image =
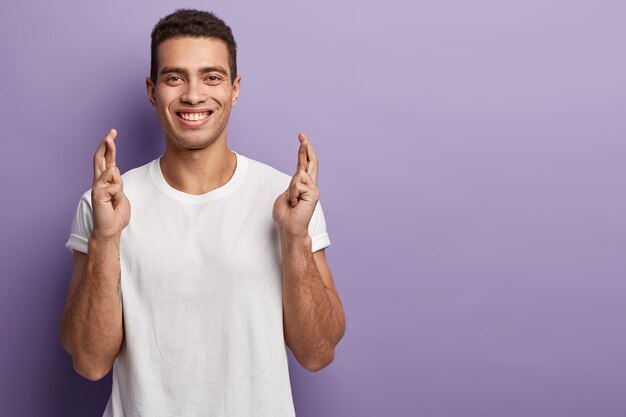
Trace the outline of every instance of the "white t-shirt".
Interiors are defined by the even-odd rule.
[[[131,218],[120,239],[121,288],[123,301],[124,339],[122,348],[113,365],[112,393],[103,417],[295,417],[288,370],[286,346],[284,341],[280,241],[277,227],[272,218],[272,208],[276,197],[287,189],[291,176],[237,153],[237,163],[234,175],[225,185],[202,195],[190,195],[172,188],[163,178],[158,159],[123,174],[124,190],[131,204]],[[88,240],[93,226],[90,189],[81,198],[66,248],[87,253]],[[330,245],[322,209],[318,203],[309,226],[313,252]]]

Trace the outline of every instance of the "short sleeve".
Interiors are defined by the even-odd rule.
[[[326,228],[326,224],[323,212],[322,207],[319,201],[318,201],[311,219],[308,230],[310,236],[312,240],[312,253],[330,246],[330,242],[328,234]]]
[[[65,246],[71,251],[77,251],[87,253],[88,249],[88,241],[93,229],[93,213],[91,205],[91,190],[88,190],[81,198],[76,211],[72,224],[69,238]]]

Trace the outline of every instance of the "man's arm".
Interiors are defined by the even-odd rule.
[[[283,288],[284,329],[286,342],[301,365],[311,371],[317,371],[328,365],[333,360],[335,347],[345,333],[345,318],[341,302],[334,286],[331,272],[326,262],[324,249],[312,253],[311,238],[308,233],[308,227],[319,199],[319,189],[317,185],[317,175],[318,161],[312,146],[304,134],[300,134],[297,170],[286,192],[279,195],[274,204],[273,217],[280,229]]]
[[[311,253],[311,238],[307,236],[296,240],[284,236],[281,241],[283,280],[283,296],[285,339],[287,344],[300,364],[309,371],[318,371],[331,363],[334,357],[334,350],[345,332],[345,317],[340,299],[335,289],[331,272],[326,262],[324,249]]]
[[[75,370],[83,376],[91,380],[98,380],[107,374],[122,346],[123,338],[120,255],[120,234],[130,219],[130,204],[123,191],[123,185],[120,173],[115,163],[116,151],[114,141],[117,133],[112,129],[98,147],[93,159],[94,175],[91,197],[93,216],[93,227],[88,243],[88,254],[74,251],[74,268],[61,323],[61,343],[72,356]]]
[[[89,254],[74,251],[74,268],[68,296],[61,325],[61,341],[66,351],[72,355],[74,367],[77,373],[93,381],[99,380],[109,372],[122,344],[123,339],[122,308],[120,286],[119,239],[101,241],[97,239],[90,239],[88,245]]]

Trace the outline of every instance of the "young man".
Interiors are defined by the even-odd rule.
[[[72,357],[75,371],[91,380],[99,380],[113,368],[113,387],[104,417],[140,416],[259,416],[274,417],[295,416],[287,367],[286,344],[301,365],[312,372],[329,365],[345,327],[344,313],[323,251],[330,244],[316,184],[318,165],[313,147],[304,134],[300,134],[297,169],[293,177],[227,149],[226,137],[229,115],[238,98],[241,79],[236,70],[236,45],[229,26],[209,12],[180,10],[162,19],[153,29],[151,75],[146,80],[148,96],[157,113],[165,135],[165,155],[122,176],[116,166],[115,130],[111,130],[99,145],[93,159],[94,171],[93,187],[82,196],[66,247],[74,251],[74,270],[61,326],[61,341]]]

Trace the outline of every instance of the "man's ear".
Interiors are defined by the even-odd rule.
[[[155,88],[155,86],[151,78],[152,77],[146,77],[146,87],[148,98],[152,106],[152,107],[156,107]]]
[[[233,95],[232,99],[231,104],[233,107],[235,105],[239,96],[240,90],[241,75],[238,75],[233,83]]]

